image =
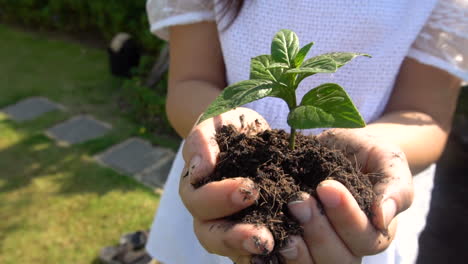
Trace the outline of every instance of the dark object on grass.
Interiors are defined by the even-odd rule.
[[[132,249],[136,250],[144,248],[146,244],[148,236],[148,232],[143,231],[139,231],[135,232],[126,234],[121,237],[120,241],[120,245],[127,244],[131,245]]]
[[[110,68],[112,74],[116,76],[129,78],[132,74],[131,69],[138,66],[140,61],[141,55],[141,49],[137,42],[127,33],[119,33],[112,39],[107,51],[108,51]]]
[[[146,264],[151,261],[151,257],[149,256],[144,248],[146,244],[148,236],[148,231],[137,231],[135,232],[126,234],[121,237],[119,245],[106,247],[101,250],[99,258],[102,263],[109,264]]]

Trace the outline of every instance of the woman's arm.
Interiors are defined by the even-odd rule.
[[[180,26],[175,26],[170,28],[170,62],[168,91],[166,109],[169,120],[171,124],[180,135],[185,138],[199,116],[205,109],[216,97],[226,85],[224,63],[220,46],[216,25],[213,21]]]
[[[455,109],[461,81],[455,77],[439,69],[419,63],[412,59],[407,58],[403,63],[393,91],[383,116],[363,129],[369,133],[383,139],[389,143],[397,144],[406,155],[413,175],[438,160],[442,152],[450,130],[453,114]]]
[[[320,137],[324,140],[330,139],[332,144],[343,142],[343,147],[352,144],[360,147],[362,155],[356,154],[359,164],[364,164],[368,172],[381,172],[385,178],[374,186],[379,195],[373,208],[375,217],[371,220],[362,212],[349,192],[337,182],[327,181],[318,186],[317,192],[324,209],[319,210],[314,197],[292,203],[291,212],[303,223],[305,233],[295,246],[296,254],[289,263],[311,263],[312,256],[316,263],[327,263],[330,259],[334,263],[359,263],[361,256],[375,254],[387,248],[395,233],[396,227],[395,215],[409,207],[413,196],[411,175],[405,157],[400,157],[398,162],[392,163],[392,153],[404,152],[414,173],[438,159],[443,148],[449,129],[458,91],[459,81],[443,71],[407,59],[403,64],[395,87],[383,117],[365,128],[352,130],[337,130],[336,134],[326,132]],[[251,110],[239,108],[202,123],[192,131],[184,146],[185,172],[180,182],[179,191],[183,202],[194,218],[194,230],[200,242],[208,252],[231,257],[237,263],[250,263],[251,255],[272,251],[274,244],[272,236],[268,229],[239,224],[233,226],[227,231],[223,228],[215,228],[229,225],[223,218],[247,207],[254,203],[259,194],[253,183],[247,179],[227,180],[209,183],[197,189],[193,189],[192,183],[210,174],[214,167],[217,145],[212,143],[215,128],[228,122],[240,127],[238,116],[242,113],[248,122],[261,118]],[[185,137],[198,116],[225,85],[224,66],[214,25],[209,22],[171,29],[171,70],[168,101],[168,115],[176,130]],[[388,236],[384,236],[375,226],[388,231]],[[374,140],[366,135],[372,135],[383,140]]]

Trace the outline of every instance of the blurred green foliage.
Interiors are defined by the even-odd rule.
[[[121,80],[122,93],[118,102],[122,110],[130,114],[133,119],[144,127],[148,133],[160,133],[170,135],[175,135],[167,120],[165,112],[165,101],[167,82],[167,76],[154,87],[145,87],[144,82],[156,57],[155,55],[165,43],[150,33],[148,19],[146,13],[146,0],[0,0],[0,22],[19,24],[34,29],[54,30],[69,34],[77,33],[84,34],[98,34],[98,37],[108,41],[118,32],[126,32],[131,34],[143,48],[146,54],[154,54],[151,56],[142,56],[139,67],[135,68],[133,78]]]
[[[157,52],[163,43],[163,42],[152,35],[149,30],[149,26],[145,8],[146,0],[0,0],[0,22],[6,22],[19,24],[38,29],[51,29],[66,32],[85,32],[90,31],[98,34],[103,38],[108,41],[118,32],[127,32],[133,35],[138,42],[143,46],[146,51]]]
[[[120,108],[126,112],[140,124],[143,125],[146,131],[152,133],[171,135],[176,136],[175,132],[172,128],[167,118],[165,107],[167,90],[167,73],[157,84],[152,87],[147,87],[144,83],[148,74],[155,59],[153,56],[142,56],[139,67],[133,69],[133,78],[129,79],[124,79],[122,83],[122,90],[119,101]]]
[[[458,99],[457,114],[462,115],[463,115],[466,117],[468,117],[468,85],[466,85],[461,89],[460,94]]]

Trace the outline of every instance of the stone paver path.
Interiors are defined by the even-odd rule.
[[[140,173],[135,175],[136,179],[146,185],[153,188],[163,188],[166,181],[174,159],[174,153],[170,154],[167,154],[157,162],[157,163]]]
[[[49,99],[42,97],[32,97],[20,101],[13,105],[8,106],[0,110],[0,111],[5,113],[12,119],[18,122],[28,121],[36,118],[48,112],[56,110],[64,110],[65,108],[61,105],[51,101]]]
[[[139,138],[131,138],[113,147],[102,153],[95,156],[96,160],[103,165],[112,168],[120,173],[132,175],[136,179],[148,186],[153,187],[163,187],[173,160],[174,158],[174,152],[169,149],[153,146],[148,142]]]
[[[173,151],[165,148],[152,146],[149,142],[139,138],[131,138],[119,144],[110,148],[99,155],[95,156],[95,160],[102,165],[113,169],[123,174],[129,175],[138,181],[152,188],[157,188],[159,192],[164,185],[173,161],[175,155]],[[77,115],[46,130],[45,134],[56,141],[60,145],[67,146],[88,141],[103,136],[112,129],[111,125],[98,120],[89,115]],[[2,109],[0,111],[5,113],[12,119],[18,122],[35,119],[45,113],[56,110],[62,110],[66,109],[62,105],[55,103],[44,97],[30,97]]]
[[[107,133],[111,129],[110,125],[98,120],[97,120],[90,116],[86,115],[81,115],[72,118],[64,122],[58,124],[51,128],[46,131],[46,134],[50,137],[56,140],[59,144],[64,145],[70,145],[83,142],[100,137]]]

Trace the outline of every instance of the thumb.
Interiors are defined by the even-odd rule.
[[[392,152],[387,152],[390,157],[384,158],[392,165],[384,166],[382,170],[384,176],[375,183],[374,188],[374,192],[377,194],[373,209],[374,213],[373,224],[381,230],[385,231],[396,216],[410,207],[412,203],[414,194],[412,178],[412,175],[403,152]],[[398,153],[397,157],[395,153]]]
[[[222,126],[231,125],[240,132],[251,133],[256,133],[269,128],[265,119],[256,112],[250,109],[240,107],[204,121],[194,127],[186,139],[183,148],[183,156],[186,165],[182,176],[189,179],[191,184],[195,184],[199,182],[205,177],[212,173],[216,164],[218,155],[220,150],[216,140],[216,133]]]

